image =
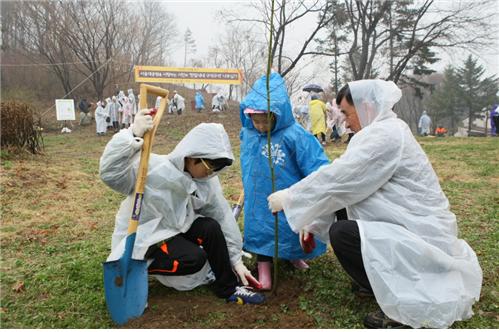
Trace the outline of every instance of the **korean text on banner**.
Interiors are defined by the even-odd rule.
[[[178,84],[187,83],[199,83],[240,85],[242,82],[242,71],[238,69],[205,68],[191,68],[148,66],[135,66],[135,82],[160,83],[174,83]]]

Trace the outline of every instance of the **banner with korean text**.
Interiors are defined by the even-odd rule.
[[[198,83],[221,84],[225,84],[240,85],[242,82],[242,71],[238,69],[205,68],[173,67],[148,66],[134,66],[135,80],[136,82],[149,83],[165,83],[188,84]]]

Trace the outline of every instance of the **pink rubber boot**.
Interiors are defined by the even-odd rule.
[[[309,269],[309,266],[304,260],[300,259],[298,260],[292,260],[290,261],[295,268],[299,270],[304,270]]]
[[[272,286],[271,272],[272,264],[271,262],[258,262],[258,279],[262,286],[261,290],[270,290]]]

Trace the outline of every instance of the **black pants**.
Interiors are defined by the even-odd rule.
[[[154,259],[148,269],[149,274],[172,275],[188,275],[198,272],[208,260],[216,279],[213,285],[214,291],[217,296],[222,298],[226,298],[233,294],[238,283],[237,277],[232,269],[226,242],[224,235],[218,222],[210,218],[203,217],[195,220],[190,229],[185,233],[179,234],[169,240],[150,247],[145,257]]]
[[[343,268],[351,278],[361,286],[369,290],[372,290],[364,266],[361,253],[359,228],[356,221],[350,220],[341,220],[338,217],[338,221],[332,225],[329,231],[330,241],[333,248],[334,252]]]

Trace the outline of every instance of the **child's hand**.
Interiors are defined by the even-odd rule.
[[[243,261],[239,261],[239,263],[235,264],[233,268],[240,280],[243,285],[246,286],[250,285],[255,288],[258,289],[262,288],[262,286],[258,280],[251,275],[251,273],[242,262]]]
[[[142,109],[137,113],[135,117],[134,122],[131,127],[132,127],[132,131],[135,137],[143,137],[145,133],[149,130],[153,128],[153,123],[152,116],[148,114],[150,114],[150,110],[148,109]]]

